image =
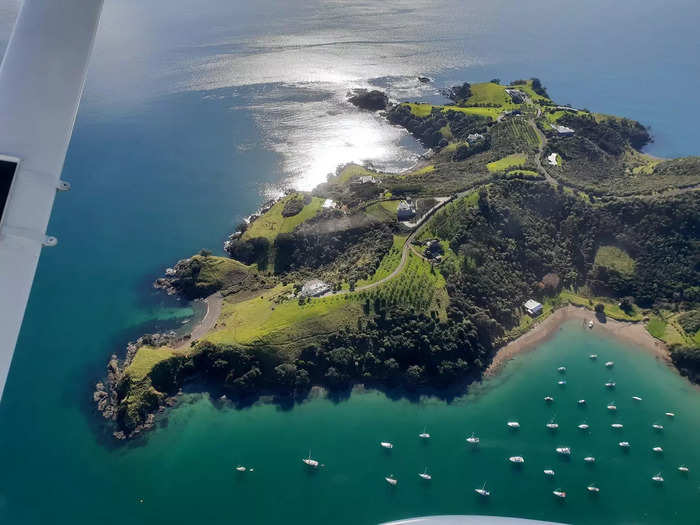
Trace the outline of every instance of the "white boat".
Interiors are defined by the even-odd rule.
[[[520,426],[519,422],[515,421],[509,421],[508,423],[507,421],[507,426],[514,429],[519,429],[520,427]]]
[[[679,466],[678,469],[680,472],[687,473],[689,472],[689,468],[686,466]]]
[[[558,489],[553,491],[553,495],[554,495],[559,498],[564,499],[566,498],[566,492],[560,489]]]
[[[616,384],[614,381],[609,381],[605,383],[605,387],[610,388],[615,388]]]
[[[652,448],[652,451],[656,453],[663,453],[663,448],[659,446],[657,446]]]
[[[566,367],[564,366],[562,366],[557,369],[559,373],[565,373],[566,371]]]
[[[239,472],[245,472],[247,470],[245,466],[238,465],[240,466],[235,467],[235,471],[236,470]]]
[[[418,475],[423,479],[428,481],[432,479],[432,477],[431,475],[427,473],[427,466],[423,473],[419,473]]]
[[[584,423],[580,424],[579,423],[578,428],[581,430],[588,430],[590,428],[588,424]]]
[[[638,396],[632,396],[632,399],[639,402],[640,401],[642,401],[642,398]]]
[[[430,434],[426,432],[426,428],[424,428],[422,433],[419,434],[419,438],[424,439],[430,439]]]
[[[589,329],[592,329],[594,325],[593,321],[591,320],[589,320],[587,325]]]
[[[548,403],[553,402],[554,400],[554,398],[550,396],[546,396],[545,398],[544,396],[544,401]]]
[[[566,380],[560,380],[556,383],[561,386],[566,385]]]
[[[615,404],[613,403],[609,403],[611,404],[607,405],[607,409],[611,411],[616,411],[617,408]]]
[[[393,444],[390,442],[380,442],[380,446],[386,449],[393,449]]]
[[[582,405],[586,404],[586,400],[584,399],[580,399],[576,402],[580,405]]]
[[[659,472],[651,478],[654,481],[660,483],[664,482],[664,478],[662,477],[660,472]]]
[[[254,468],[249,468],[248,471],[250,472],[254,472]]]
[[[524,463],[524,458],[521,456],[513,456],[509,458],[509,461],[513,463],[520,464]]]
[[[653,429],[658,430],[663,430],[664,427],[662,425],[658,424],[653,424],[652,427]]]
[[[666,412],[665,415],[669,417],[674,417],[675,415],[675,413],[671,412]]]
[[[546,424],[546,428],[550,429],[551,430],[555,430],[559,428],[559,425],[553,420],[552,420]]]
[[[309,456],[306,458],[302,459],[303,463],[304,463],[310,467],[315,468],[316,468],[320,465],[318,461],[311,458],[311,453],[309,450]]]
[[[384,478],[388,484],[393,485],[391,486],[396,486],[398,482],[397,479],[394,478],[393,475],[390,475]]]
[[[590,354],[588,359],[595,360],[599,357],[598,356],[597,354]]]
[[[555,476],[555,471],[550,469],[546,469],[543,471],[546,476],[550,476],[551,477]]]
[[[558,447],[557,449],[556,447],[556,452],[561,455],[570,455],[571,453],[571,451],[569,447]]]
[[[588,487],[587,485],[587,490],[592,493],[599,493],[600,491],[601,490],[597,487],[593,485],[589,485]]]
[[[609,368],[613,367],[614,366],[614,362],[613,361],[609,361],[605,363],[605,366]]]
[[[628,448],[630,447],[630,443],[626,441],[621,441],[623,442],[619,442],[619,447],[624,448]]]
[[[588,456],[584,458],[584,462],[589,463],[595,463],[596,459],[594,458],[596,457]]]
[[[470,437],[466,438],[466,441],[471,444],[479,444],[480,440],[479,438],[474,435],[474,433],[472,433],[472,435]]]
[[[614,423],[610,426],[614,429],[619,429],[623,428],[623,424],[618,423]]]
[[[475,492],[480,495],[483,496],[490,496],[490,492],[487,490],[485,488],[486,483],[483,484],[482,488],[475,489]]]

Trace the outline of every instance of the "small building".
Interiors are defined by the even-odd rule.
[[[524,102],[526,97],[526,94],[522,91],[515,89],[505,89],[506,93],[511,97],[513,103],[518,104],[520,104]]]
[[[539,316],[542,312],[543,308],[542,304],[532,299],[530,299],[523,304],[528,314],[534,317]]]
[[[327,293],[331,290],[331,286],[319,279],[311,279],[304,284],[299,294],[302,297],[318,297]]]
[[[471,133],[473,134],[468,134],[467,139],[467,141],[471,144],[485,139],[484,135],[479,133]]]
[[[397,217],[399,221],[409,220],[415,217],[416,213],[414,205],[410,201],[402,200],[399,204],[397,208]]]
[[[552,124],[552,127],[555,132],[558,136],[563,137],[573,136],[575,132],[573,129],[565,126],[554,124]]]
[[[557,166],[558,164],[557,157],[557,153],[551,153],[547,158],[549,164],[553,166]]]

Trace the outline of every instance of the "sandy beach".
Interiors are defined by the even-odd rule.
[[[519,353],[533,349],[540,343],[554,335],[562,323],[572,320],[579,320],[582,324],[592,320],[594,324],[591,330],[608,334],[623,341],[644,349],[652,353],[657,357],[671,364],[667,346],[649,334],[642,323],[624,322],[608,318],[605,323],[599,322],[594,313],[586,308],[569,305],[558,309],[548,317],[535,325],[531,330],[498,350],[492,362],[484,373],[485,376],[490,376],[495,374],[511,359]]]

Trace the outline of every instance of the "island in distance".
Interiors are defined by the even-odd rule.
[[[210,313],[195,337],[145,335],[129,346],[125,359],[112,355],[106,380],[98,384],[93,399],[120,439],[136,436],[153,425],[155,414],[174,402],[185,384],[243,403],[269,393],[284,404],[303,399],[316,384],[334,392],[347,392],[355,383],[415,395],[424,392],[453,396],[483,374],[499,347],[523,334],[538,320],[568,303],[595,310],[598,317],[645,323],[650,334],[669,343],[670,356],[681,372],[696,381],[700,378],[698,244],[700,158],[659,159],[640,152],[652,137],[638,121],[555,104],[537,78],[503,85],[497,81],[456,86],[446,92],[452,102],[442,105],[406,102],[392,104],[382,91],[358,91],[349,98],[358,107],[377,111],[418,138],[433,153],[411,171],[398,174],[383,173],[348,164],[311,192],[291,192],[269,203],[237,228],[225,243],[227,258],[205,251],[177,263],[155,285],[188,299],[207,298]],[[673,323],[673,338],[663,327]]]

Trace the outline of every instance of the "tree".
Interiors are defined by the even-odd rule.
[[[596,313],[600,314],[604,314],[605,307],[604,304],[600,303],[596,303],[594,309]]]

